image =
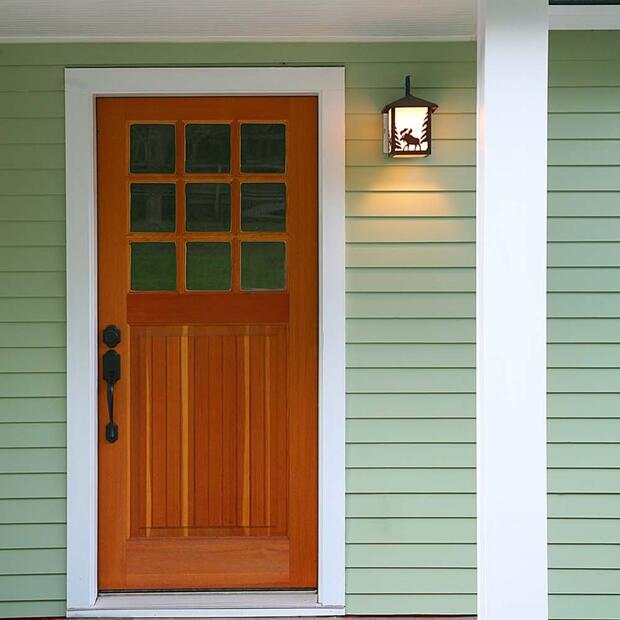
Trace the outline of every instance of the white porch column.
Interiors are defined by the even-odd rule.
[[[546,424],[546,271],[548,0],[479,0],[478,63],[477,271],[477,485],[478,553],[478,616],[480,620],[545,620],[547,616]]]

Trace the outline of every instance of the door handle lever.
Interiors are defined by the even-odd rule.
[[[106,440],[110,443],[116,442],[118,438],[118,427],[114,420],[114,387],[117,381],[120,380],[121,372],[121,361],[120,354],[114,350],[108,350],[103,356],[103,378],[107,384],[106,390],[109,420],[106,426]]]

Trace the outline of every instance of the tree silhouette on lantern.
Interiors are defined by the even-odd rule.
[[[424,143],[428,144],[429,140],[429,134],[430,112],[430,107],[426,113],[425,118],[422,129],[422,135],[420,141]]]

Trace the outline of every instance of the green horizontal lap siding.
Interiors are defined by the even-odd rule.
[[[65,341],[64,67],[71,66],[277,65],[346,65],[347,369],[347,606],[350,614],[466,614],[475,613],[475,445],[474,441],[475,291],[475,45],[466,43],[418,44],[33,44],[0,46],[0,485],[0,616],[51,616],[64,614],[66,456]],[[417,95],[437,102],[440,108],[433,120],[433,157],[419,161],[389,160],[382,153],[381,107],[402,95],[403,77],[413,73]]]
[[[347,444],[347,611],[354,614],[475,614],[475,104],[475,67],[469,63],[437,62],[431,75],[411,69],[417,86],[427,88],[416,92],[439,103],[440,113],[433,118],[433,157],[419,161],[387,160],[381,155],[381,106],[398,94],[406,63],[399,62],[396,70],[378,65],[360,81],[371,87],[369,97],[347,90]],[[376,92],[368,79],[375,76],[382,92]],[[359,79],[347,66],[347,81]],[[466,58],[474,46],[461,46]],[[388,79],[393,87],[388,94],[383,87]]]
[[[548,397],[549,571],[550,617],[554,620],[608,620],[620,618],[620,363],[620,65],[620,38],[617,32],[555,33],[551,33],[550,58],[548,285]]]

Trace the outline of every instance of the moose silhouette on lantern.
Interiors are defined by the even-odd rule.
[[[431,114],[438,109],[437,104],[415,97],[411,95],[411,76],[405,76],[405,96],[385,106],[382,111],[384,122],[384,152],[392,157],[425,157],[431,154]]]

